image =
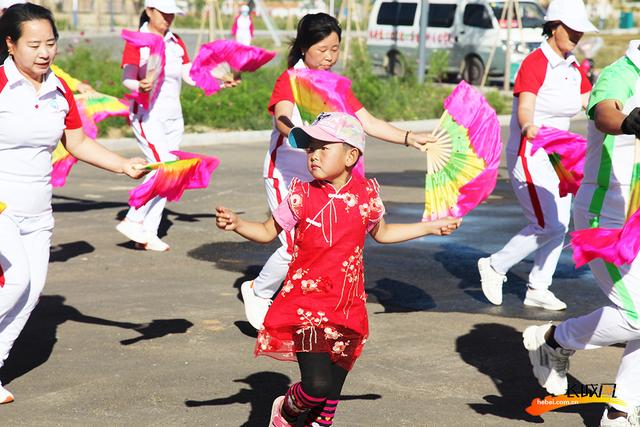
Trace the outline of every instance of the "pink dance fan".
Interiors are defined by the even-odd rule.
[[[542,126],[535,137],[532,141],[531,155],[541,148],[547,153],[557,175],[560,181],[559,186],[559,193],[561,197],[571,194],[576,194],[582,180],[583,176],[586,148],[586,140],[583,136],[569,132]]]
[[[234,73],[247,72],[253,72],[273,59],[277,53],[257,47],[243,45],[231,40],[217,40],[201,46],[191,68],[190,75],[198,87],[204,90],[207,97],[219,91],[223,83],[235,81]]]
[[[221,161],[217,158],[193,153],[179,151],[171,151],[173,155],[177,156],[178,160],[148,164],[141,167],[156,172],[142,184],[130,191],[129,205],[138,209],[156,196],[165,197],[170,201],[176,201],[180,199],[185,190],[207,188],[212,174]]]
[[[596,220],[593,228],[575,231],[571,233],[571,245],[573,249],[573,258],[577,268],[597,258],[601,259],[616,266],[632,263],[640,251],[640,140],[636,139],[635,147],[634,164],[631,183],[630,197],[626,221],[621,229],[599,228]]]
[[[121,33],[122,38],[133,46],[140,48],[145,47],[149,48],[150,52],[146,67],[146,78],[153,82],[150,92],[146,93],[134,92],[126,96],[143,106],[147,111],[151,104],[155,101],[164,80],[164,68],[166,60],[165,51],[165,43],[161,36],[151,33],[147,33],[123,29]]]
[[[64,186],[71,169],[78,161],[78,160],[67,151],[60,141],[52,154],[52,162],[51,183],[54,188]]]

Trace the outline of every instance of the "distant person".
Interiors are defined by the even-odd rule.
[[[232,27],[231,34],[235,37],[235,41],[243,45],[251,45],[254,35],[254,28],[252,18],[250,14],[250,9],[248,5],[241,5],[240,12],[236,17]]]
[[[178,150],[184,133],[184,123],[180,99],[181,85],[183,80],[190,85],[195,85],[189,74],[191,63],[186,47],[181,38],[172,32],[170,28],[176,14],[183,14],[176,4],[174,0],[145,0],[145,8],[140,16],[139,32],[156,34],[164,38],[166,61],[164,68],[164,81],[156,82],[160,70],[155,70],[153,78],[148,72],[149,48],[136,48],[129,43],[125,44],[122,60],[123,76],[123,85],[132,92],[149,93],[156,84],[161,85],[157,96],[147,109],[133,101],[129,118],[133,133],[142,152],[149,162],[163,162],[177,159],[170,151]],[[157,196],[139,208],[130,208],[124,220],[117,225],[116,229],[125,236],[147,250],[163,252],[170,249],[170,245],[159,238],[158,231],[167,199],[163,197]]]
[[[431,234],[448,235],[458,228],[461,220],[453,218],[409,224],[388,224],[383,220],[384,209],[377,182],[352,173],[354,166],[365,150],[365,134],[361,124],[355,117],[345,113],[321,113],[311,126],[292,128],[287,142],[306,152],[308,170],[312,180],[306,183],[294,178],[288,194],[264,223],[244,221],[225,207],[218,207],[216,223],[221,230],[234,231],[249,240],[261,243],[271,242],[283,231],[294,232],[293,257],[286,274],[285,283],[268,312],[258,336],[254,353],[286,361],[298,361],[302,380],[290,387],[285,396],[278,397],[273,403],[269,427],[291,427],[299,416],[306,416],[305,426],[332,426],[344,381],[361,353],[368,336],[363,253],[365,237],[369,233],[378,243],[397,243]]]
[[[546,152],[542,149],[531,155],[531,142],[542,125],[568,131],[571,119],[587,105],[592,85],[580,70],[576,59],[572,52],[585,32],[594,32],[598,30],[588,21],[586,9],[582,0],[553,0],[548,7],[543,30],[546,40],[523,61],[516,78],[509,139],[506,149],[507,166],[515,194],[529,223],[500,250],[489,257],[478,259],[478,266],[483,294],[492,304],[501,305],[503,283],[507,281],[506,273],[530,254],[534,255],[533,266],[529,274],[524,305],[551,310],[565,310],[567,305],[549,290],[561,253],[570,218],[571,196],[561,197],[559,193],[559,179]]]
[[[0,193],[0,200],[7,204],[0,216],[0,369],[3,365],[15,341],[23,329],[37,303],[46,279],[54,221],[52,213],[51,159],[53,151],[60,139],[71,154],[80,160],[109,171],[128,175],[134,179],[144,174],[136,169],[135,165],[144,163],[144,159],[126,159],[108,150],[84,136],[80,118],[72,92],[64,80],[56,76],[50,68],[56,55],[58,34],[52,14],[48,9],[31,3],[12,5],[0,18],[0,51],[9,55],[0,68]],[[0,403],[12,402],[15,396],[0,384]]]

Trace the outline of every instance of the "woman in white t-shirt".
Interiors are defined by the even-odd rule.
[[[141,150],[149,162],[163,162],[177,159],[170,151],[178,150],[184,133],[184,124],[180,100],[181,84],[183,80],[190,85],[195,85],[189,74],[191,64],[186,47],[181,39],[169,29],[176,13],[182,14],[174,0],[145,0],[145,9],[141,15],[139,32],[156,34],[164,38],[166,62],[164,68],[164,77],[161,82],[147,76],[147,70],[150,54],[149,48],[138,48],[127,42],[124,49],[122,61],[123,73],[123,85],[132,92],[149,93],[154,85],[161,85],[158,94],[147,109],[134,101],[132,105],[130,117],[131,127]],[[118,231],[147,250],[162,251],[169,251],[169,245],[158,237],[158,230],[167,199],[158,196],[139,208],[130,208],[124,220],[116,227]]]
[[[571,53],[585,32],[597,31],[586,17],[586,10],[582,0],[553,0],[549,6],[543,31],[547,38],[540,47],[527,56],[523,62],[516,78],[509,139],[506,150],[507,166],[515,194],[529,223],[499,251],[478,261],[483,293],[490,302],[496,305],[502,304],[502,289],[508,271],[530,254],[534,254],[533,267],[529,275],[524,305],[551,310],[564,310],[567,306],[549,290],[560,255],[570,219],[571,195],[561,197],[559,193],[559,179],[545,151],[541,150],[531,155],[531,142],[542,125],[568,131],[570,119],[586,107],[591,89],[590,81],[580,70],[576,59]]]
[[[73,94],[64,80],[55,76],[50,67],[56,55],[58,35],[51,11],[38,5],[28,3],[11,6],[0,18],[0,50],[9,55],[0,68],[0,198],[7,206],[0,214],[0,369],[9,355],[12,345],[24,327],[44,287],[47,271],[54,219],[52,214],[51,155],[60,139],[73,156],[92,165],[117,173],[123,173],[135,178],[143,174],[133,166],[144,163],[143,159],[126,159],[85,138]],[[13,395],[0,385],[0,404],[13,401]]]

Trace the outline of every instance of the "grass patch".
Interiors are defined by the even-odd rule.
[[[187,132],[202,132],[214,129],[241,130],[256,130],[269,129],[272,125],[271,117],[266,110],[275,80],[286,67],[283,59],[280,63],[267,66],[254,73],[244,73],[242,83],[236,88],[223,90],[212,96],[206,97],[201,89],[183,85],[181,99]],[[413,73],[402,79],[382,77],[374,73],[370,62],[365,52],[358,48],[357,43],[345,75],[351,79],[354,93],[362,103],[374,116],[388,121],[438,118],[443,112],[442,103],[454,86],[430,83],[418,84]],[[112,59],[112,53],[81,46],[61,55],[56,61],[58,65],[75,77],[89,83],[98,91],[120,97],[124,96],[126,90],[121,83],[121,70],[118,62]],[[113,136],[119,134],[132,135],[124,118],[111,118],[99,123],[100,135]],[[510,109],[510,99],[495,91],[486,92],[486,98],[499,114],[509,113]]]

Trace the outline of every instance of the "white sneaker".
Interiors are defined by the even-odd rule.
[[[147,250],[162,252],[170,250],[170,246],[159,238],[156,234],[152,233],[147,233],[147,241],[144,245],[144,249]]]
[[[530,326],[526,328],[523,334],[523,341],[524,347],[528,350],[534,376],[538,379],[540,385],[550,393],[556,395],[561,395],[566,393],[568,385],[566,376],[569,368],[569,357],[575,353],[575,351],[562,348],[554,349],[547,344],[544,337],[546,332],[553,326],[549,323],[541,326]]]
[[[557,311],[564,310],[568,307],[564,302],[560,300],[548,289],[532,289],[528,288],[523,305],[535,307],[540,307],[549,310]]]
[[[147,237],[145,233],[142,228],[142,224],[131,221],[126,218],[116,226],[116,230],[121,233],[129,239],[137,243],[143,244],[147,243]]]
[[[0,384],[0,404],[4,404],[13,402],[14,400],[14,395],[6,389]]]
[[[626,417],[620,417],[613,419],[608,419],[608,407],[604,412],[600,423],[600,427],[640,427],[639,410],[640,408],[634,407],[631,413],[628,413]]]
[[[494,305],[502,305],[502,289],[503,285],[507,280],[506,275],[496,272],[490,264],[490,257],[478,259],[478,268],[480,276],[482,290],[486,298]]]
[[[264,319],[273,300],[267,298],[263,298],[256,295],[253,289],[254,281],[244,281],[241,286],[241,292],[244,303],[245,315],[250,324],[257,330],[262,330]]]

